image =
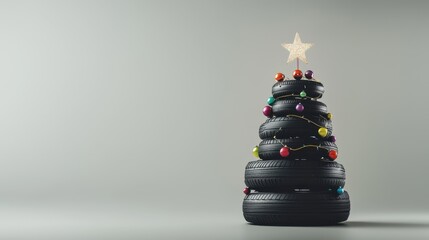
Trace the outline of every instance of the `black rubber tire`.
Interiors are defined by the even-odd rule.
[[[346,176],[344,167],[339,163],[331,161],[322,161],[268,160],[264,161],[260,160],[258,161],[252,161],[247,164],[245,171],[245,182],[246,186],[257,191],[268,192],[272,191],[276,192],[297,189],[323,190],[336,189],[340,186],[344,188]]]
[[[277,100],[273,103],[272,107],[273,115],[277,117],[284,117],[289,114],[304,114],[321,115],[326,118],[327,112],[327,106],[323,103],[319,101],[310,100],[302,99],[286,99],[284,100]],[[296,109],[297,104],[298,104],[300,103],[304,106],[304,110],[302,112],[298,112]]]
[[[314,136],[322,139],[318,133],[320,127],[313,124],[303,119],[297,117],[291,116],[287,116],[285,117],[274,117],[266,120],[266,122],[261,125],[259,129],[259,137],[262,139],[272,139],[276,135],[277,138],[300,137],[307,137]],[[304,117],[321,126],[323,126],[328,129],[328,133],[325,139],[332,135],[332,122],[324,117],[315,115],[306,115],[302,117]]]
[[[347,220],[350,213],[350,202],[348,193],[345,190],[344,194],[338,196],[334,192],[302,192],[280,193],[251,193],[244,198],[243,205],[243,213],[245,220],[251,223],[259,225],[333,225]]]
[[[276,83],[273,85],[272,90],[273,97],[277,99],[289,95],[293,94],[299,97],[300,92],[304,90],[309,98],[321,98],[324,92],[324,87],[322,83],[311,80],[285,80]],[[294,96],[289,97],[294,99]]]
[[[259,144],[259,148],[258,153],[260,158],[264,160],[279,160],[284,159],[293,160],[297,159],[314,160],[318,160],[325,159],[330,160],[328,157],[328,152],[331,150],[339,151],[335,143],[315,138],[289,138],[287,139],[280,139],[264,140]],[[280,149],[284,146],[280,143],[286,144],[289,148],[298,148],[304,145],[317,145],[321,148],[312,147],[304,148],[300,150],[296,151],[291,150],[289,156],[285,157],[285,158],[280,155]]]

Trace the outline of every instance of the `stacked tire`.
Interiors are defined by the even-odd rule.
[[[336,139],[332,134],[332,114],[328,113],[326,105],[319,101],[324,92],[324,86],[319,82],[313,79],[303,80],[287,80],[281,79],[272,88],[272,96],[268,100],[269,106],[265,107],[263,113],[269,118],[259,127],[259,136],[262,141],[254,150],[254,155],[261,159],[247,163],[245,172],[246,195],[243,202],[243,212],[245,220],[251,223],[261,225],[330,225],[339,223],[347,220],[350,212],[350,202],[348,193],[344,189],[346,176],[344,167],[336,161],[338,150],[335,143]]]

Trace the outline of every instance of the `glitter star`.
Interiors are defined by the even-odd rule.
[[[304,63],[308,63],[304,52],[313,46],[313,44],[309,43],[302,43],[300,37],[298,33],[296,33],[293,43],[286,43],[282,44],[283,47],[287,49],[290,53],[287,62],[288,63],[296,59],[298,59],[304,62]]]

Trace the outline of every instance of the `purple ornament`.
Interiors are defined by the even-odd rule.
[[[263,113],[266,117],[271,118],[272,116],[272,107],[270,106],[265,106],[263,109]]]
[[[329,137],[329,141],[332,142],[336,142],[336,137],[333,135]]]
[[[296,111],[300,112],[304,111],[304,105],[303,105],[300,103],[299,102],[296,106]]]
[[[313,71],[309,70],[308,69],[305,73],[305,77],[308,79],[313,79]]]

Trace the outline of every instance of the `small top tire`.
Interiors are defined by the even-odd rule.
[[[284,98],[286,99],[291,98],[300,97],[300,94],[303,90],[306,94],[306,98],[321,98],[324,92],[324,87],[322,83],[316,81],[310,80],[285,80],[276,83],[273,85],[272,90],[273,97],[277,99]]]

